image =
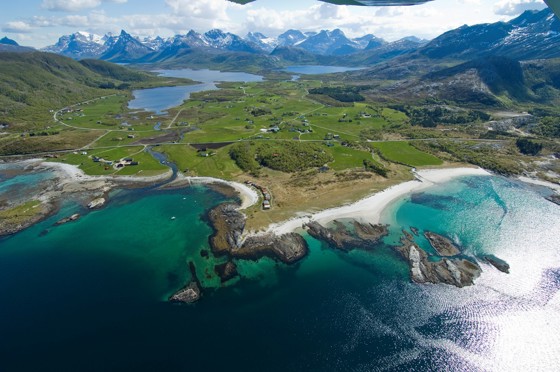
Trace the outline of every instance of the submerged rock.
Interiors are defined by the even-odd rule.
[[[69,222],[78,220],[80,218],[80,214],[77,214],[77,213],[62,219],[56,222],[55,225],[61,225]]]
[[[230,261],[229,262],[217,265],[213,268],[216,273],[220,278],[222,283],[223,283],[238,276],[237,266],[234,262]]]
[[[423,234],[428,240],[433,248],[435,249],[439,256],[449,257],[459,255],[461,252],[457,246],[449,239],[441,235],[431,232],[427,231]]]
[[[361,223],[353,219],[350,225],[346,225],[339,221],[334,221],[334,228],[329,228],[325,227],[315,221],[308,222],[305,227],[310,235],[319,240],[324,241],[337,248],[345,251],[349,251],[353,249],[371,249],[373,244],[377,243],[382,238],[388,234],[388,230],[387,225],[377,225],[366,223]]]

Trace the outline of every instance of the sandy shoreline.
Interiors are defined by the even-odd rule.
[[[70,164],[54,162],[47,162],[38,160],[39,164],[55,169],[63,183],[83,182],[104,181],[147,183],[163,181],[171,177],[172,172],[171,170],[161,175],[144,177],[140,176],[90,176],[85,174],[79,167]],[[239,209],[245,209],[257,203],[259,197],[256,191],[245,185],[240,183],[211,177],[188,177],[178,174],[177,180],[173,181],[170,185],[183,183],[188,184],[205,184],[220,183],[231,187],[236,190],[240,197],[241,201],[241,205]]]
[[[210,177],[195,177],[178,175],[178,179],[171,184],[172,185],[177,183],[194,184],[216,184],[214,183],[223,184],[229,186],[236,190],[240,197],[241,201],[241,205],[238,209],[242,210],[250,207],[258,203],[259,197],[258,193],[253,189],[243,184],[236,182],[232,181],[228,181],[221,179]]]
[[[560,194],[560,185],[538,179],[531,178],[523,176],[521,176],[517,179],[523,182],[535,185],[547,187],[553,190],[558,194]]]
[[[352,218],[372,223],[379,223],[381,212],[393,201],[403,196],[412,192],[416,192],[436,184],[440,184],[461,176],[488,176],[490,173],[480,168],[451,168],[447,169],[426,169],[415,172],[416,180],[405,182],[391,187],[387,189],[348,205],[329,209],[308,216],[295,218],[276,224],[271,224],[265,232],[280,235],[292,232],[302,227],[302,225],[310,221],[316,221],[324,224],[332,221],[336,219],[348,218]],[[251,232],[250,235],[260,234],[259,233]]]

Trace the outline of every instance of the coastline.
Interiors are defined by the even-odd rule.
[[[245,185],[238,182],[225,180],[211,177],[187,176],[179,174],[178,175],[177,179],[172,182],[167,186],[172,187],[177,187],[195,184],[218,184],[228,186],[234,189],[238,195],[241,201],[241,205],[236,209],[241,210],[246,209],[258,203],[259,197],[258,193],[253,189]]]
[[[488,176],[492,174],[481,168],[465,168],[432,169],[428,169],[413,171],[416,179],[396,185],[350,204],[334,208],[328,209],[302,217],[293,218],[280,223],[270,225],[265,231],[255,232],[246,232],[245,237],[269,234],[281,235],[293,232],[300,228],[305,224],[313,221],[325,224],[337,219],[350,218],[374,224],[378,224],[382,212],[390,203],[399,198],[410,193],[419,191],[431,186],[449,181],[455,178],[465,176]]]

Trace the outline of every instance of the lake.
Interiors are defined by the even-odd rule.
[[[188,69],[170,70],[159,69],[154,71],[162,76],[169,77],[186,78],[201,82],[200,84],[184,86],[166,87],[162,87],[138,90],[133,91],[134,99],[129,102],[128,107],[131,109],[142,109],[148,111],[152,111],[159,115],[165,114],[168,109],[181,105],[184,101],[189,99],[191,94],[193,93],[218,89],[215,83],[222,82],[254,82],[263,80],[262,76],[240,72],[225,72],[205,69],[199,70]]]
[[[312,65],[297,65],[293,66],[289,66],[284,69],[284,71],[297,74],[323,74],[338,73],[350,71],[354,71],[364,69],[364,67],[352,67],[334,66]]]

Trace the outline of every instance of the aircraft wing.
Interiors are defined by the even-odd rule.
[[[551,10],[555,13],[558,18],[560,18],[560,1],[558,0],[544,0],[545,2]]]
[[[415,5],[425,3],[433,0],[319,0],[321,1],[333,4],[340,5],[345,5],[368,6],[394,6]],[[239,4],[247,4],[256,0],[228,0]]]

